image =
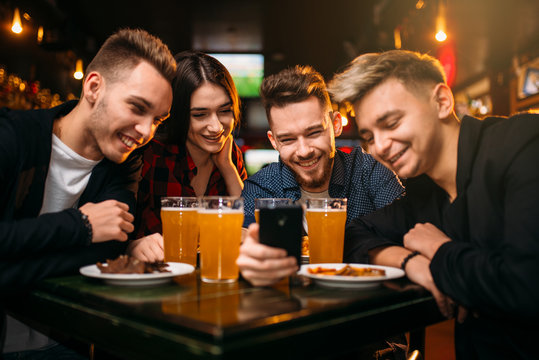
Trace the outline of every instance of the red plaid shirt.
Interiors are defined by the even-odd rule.
[[[139,183],[137,202],[136,222],[135,236],[139,238],[157,232],[162,233],[162,228],[160,216],[160,198],[164,196],[196,196],[194,189],[190,184],[192,179],[197,174],[197,168],[186,148],[173,145],[165,145],[157,140],[153,139],[144,150],[143,157],[142,179]],[[214,166],[204,195],[208,196],[217,195],[228,195],[226,184],[218,169]],[[235,165],[242,180],[247,179],[247,173],[245,169],[241,149],[234,143],[232,150],[232,160]]]

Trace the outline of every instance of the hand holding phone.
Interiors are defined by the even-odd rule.
[[[261,243],[266,245],[285,249],[288,255],[296,258],[298,266],[301,265],[302,232],[303,210],[300,205],[283,205],[278,207],[260,209],[260,223],[259,238]]]

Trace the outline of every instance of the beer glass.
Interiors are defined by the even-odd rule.
[[[255,212],[254,212],[256,223],[259,223],[259,213],[261,208],[274,208],[280,205],[289,205],[293,204],[293,200],[288,198],[259,198],[255,199]]]
[[[239,255],[239,250],[241,242],[241,232],[244,214],[243,209],[243,198],[239,197],[219,197],[202,197],[199,212],[200,238],[200,263],[201,279],[206,282],[233,282],[237,280],[239,275],[239,271],[236,260]]]
[[[199,230],[197,209],[198,205],[198,200],[194,197],[161,197],[161,216],[164,245],[164,260],[167,262],[181,262],[196,266],[197,258],[197,246]]]
[[[306,217],[308,228],[310,263],[341,263],[343,259],[344,237],[346,218],[347,198],[310,198],[306,200]]]

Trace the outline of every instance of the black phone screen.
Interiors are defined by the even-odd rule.
[[[303,210],[300,205],[285,205],[272,208],[264,208],[260,209],[260,228],[259,237],[262,244],[285,249],[289,256],[295,256],[299,267],[301,263],[301,255]]]

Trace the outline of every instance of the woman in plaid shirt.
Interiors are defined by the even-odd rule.
[[[239,97],[230,73],[218,60],[202,52],[186,51],[176,55],[177,69],[173,85],[173,102],[170,119],[164,124],[161,132],[144,148],[142,176],[139,186],[137,208],[134,233],[137,239],[131,242],[128,248],[128,253],[144,261],[163,260],[163,244],[160,214],[160,198],[164,196],[183,196],[240,195],[247,175],[240,150],[233,140],[232,132],[240,120]]]

